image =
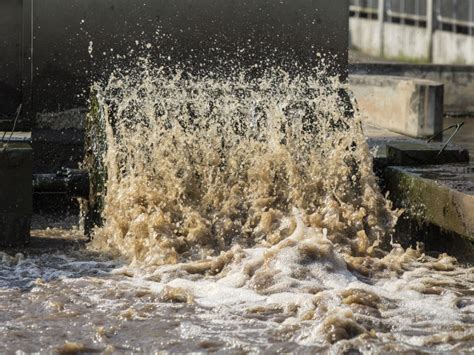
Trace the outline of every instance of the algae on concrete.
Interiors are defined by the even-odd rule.
[[[422,223],[430,223],[438,226],[445,230],[452,231],[473,241],[474,241],[474,194],[458,191],[436,180],[425,178],[402,167],[388,167],[385,172],[385,178],[386,188],[390,191],[390,195],[397,207],[404,208],[406,212],[414,219]]]

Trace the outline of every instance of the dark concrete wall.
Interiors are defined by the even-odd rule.
[[[20,94],[21,88],[21,55],[22,33],[22,0],[2,0],[0,3],[0,120],[12,115],[15,111],[21,98]]]
[[[64,110],[84,105],[84,94],[92,80],[107,75],[117,61],[116,54],[129,55],[131,50],[136,51],[148,42],[153,46],[149,51],[154,61],[164,64],[184,63],[185,68],[193,72],[233,66],[237,63],[246,67],[270,59],[278,64],[292,66],[296,63],[305,69],[310,68],[321,60],[314,55],[318,52],[338,55],[330,60],[341,74],[345,75],[347,67],[348,27],[348,7],[345,0],[157,0],[153,1],[113,0],[43,0],[34,2],[34,43],[33,112]],[[90,41],[93,49],[92,59],[88,52]],[[139,41],[141,45],[136,46],[135,41]]]
[[[24,244],[29,236],[30,228],[30,222],[32,211],[32,152],[29,144],[22,142],[13,142],[8,144],[0,142],[0,246],[12,246]]]
[[[347,74],[348,22],[348,6],[344,0],[144,0],[34,0],[33,17],[33,72],[28,86],[32,104],[28,108],[36,120],[33,128],[34,172],[54,172],[62,166],[75,168],[82,157],[83,132],[80,121],[71,119],[69,110],[86,107],[91,83],[100,78],[105,78],[116,66],[133,64],[139,55],[149,55],[151,60],[159,65],[170,66],[179,64],[187,71],[200,74],[212,70],[226,73],[236,67],[250,68],[257,63],[263,67],[276,65],[304,71],[313,69],[321,60],[317,53],[328,54],[326,61],[333,66],[335,72],[345,78]],[[63,112],[44,122],[41,118],[47,112]],[[118,60],[117,55],[126,57]]]

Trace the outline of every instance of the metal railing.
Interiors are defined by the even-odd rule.
[[[459,33],[463,33],[471,35],[474,35],[474,0],[452,0],[448,1],[444,0],[437,0],[435,8],[436,13],[437,29]]]
[[[379,0],[350,0],[350,16],[373,19],[378,19],[378,12]]]
[[[439,30],[474,35],[474,0],[380,0],[383,1],[383,9],[379,8],[379,0],[355,0],[350,0],[350,15],[354,17],[373,19],[377,19],[382,15],[385,22],[396,23],[420,27],[427,27],[428,16],[433,16],[433,30]],[[433,14],[428,14],[429,4],[427,3],[432,1]]]

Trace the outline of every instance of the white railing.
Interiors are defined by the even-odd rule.
[[[351,5],[350,7],[350,11],[356,13],[363,13],[372,14],[376,14],[378,13],[378,9],[374,8],[359,6],[355,5]]]
[[[474,0],[369,0],[350,0],[350,12],[352,17],[362,17],[377,20],[380,18],[385,22],[391,22],[414,26],[423,27],[427,26],[428,21],[432,21],[433,30],[440,30],[453,32],[457,32],[474,35]]]
[[[437,16],[437,21],[440,23],[444,23],[450,25],[456,26],[471,27],[471,28],[474,27],[474,22],[470,21],[466,21],[444,17],[440,15]]]

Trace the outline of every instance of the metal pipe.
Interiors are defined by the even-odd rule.
[[[36,194],[66,194],[72,197],[75,197],[87,199],[89,198],[89,174],[87,170],[65,169],[55,174],[33,174],[33,192]]]

